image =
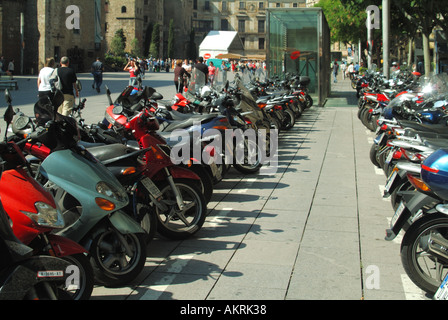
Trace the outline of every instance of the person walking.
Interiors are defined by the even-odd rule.
[[[61,91],[62,91],[64,97],[64,101],[58,109],[58,113],[68,117],[70,115],[75,103],[75,96],[78,97],[79,95],[78,89],[76,84],[77,78],[75,71],[69,67],[70,62],[68,57],[65,56],[61,58],[60,63],[61,66],[57,69],[57,73],[61,82],[62,87]]]
[[[341,65],[341,71],[343,79],[344,81],[346,76],[346,71],[347,67],[345,62],[344,61]]]
[[[227,72],[229,69],[225,61],[222,61],[221,68],[222,76],[223,80],[223,84],[225,84],[227,80]]]
[[[53,94],[51,90],[50,77],[54,70],[55,62],[54,58],[47,58],[44,67],[40,70],[37,81],[38,93],[39,100],[44,98],[47,97],[51,99],[53,96]]]
[[[174,82],[176,90],[176,93],[182,93],[183,89],[185,85],[185,80],[186,78],[190,78],[191,76],[185,69],[182,65],[182,60],[178,59],[176,62],[176,65],[174,69]]]
[[[334,83],[338,82],[337,81],[337,77],[339,68],[339,65],[336,58],[335,60],[332,67],[333,72],[331,73],[333,73]]]
[[[14,59],[13,59],[9,62],[8,67],[8,75],[9,75],[11,80],[13,80],[14,74],[14,70],[15,68],[14,63]]]
[[[210,63],[208,67],[208,75],[209,81],[211,86],[213,86],[215,78],[215,75],[217,71],[217,69],[214,65],[213,62],[210,61]]]
[[[100,88],[102,84],[103,78],[104,67],[101,61],[100,62],[100,57],[97,57],[95,62],[92,63],[91,70],[93,77],[94,82],[93,82],[92,87],[94,90],[95,88],[98,93],[100,93]]]

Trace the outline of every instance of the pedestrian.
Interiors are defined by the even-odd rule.
[[[186,84],[186,78],[190,78],[191,76],[185,69],[182,65],[182,60],[179,59],[176,61],[176,65],[174,69],[174,82],[177,94],[178,93],[182,93],[183,89]]]
[[[343,79],[344,80],[345,80],[346,74],[346,72],[347,66],[345,62],[343,62],[340,67],[341,67],[341,71]]]
[[[335,84],[337,81],[337,77],[339,68],[339,64],[338,63],[336,58],[333,64],[332,68],[333,72],[332,70],[334,81]]]
[[[133,86],[137,85],[137,76],[138,70],[135,62],[133,58],[129,58],[129,60],[123,70],[126,71],[128,71],[130,76],[129,82],[129,86]]]
[[[227,80],[227,72],[229,69],[226,63],[226,61],[222,61],[221,68],[221,69],[223,80],[224,85]]]
[[[215,78],[215,75],[217,70],[213,63],[213,62],[210,61],[208,68],[208,75],[209,81],[211,86],[213,86]]]
[[[208,77],[208,69],[207,65],[203,63],[203,57],[199,57],[197,60],[197,63],[193,66],[197,69],[203,72],[205,79],[205,83],[207,83]]]
[[[60,59],[60,66],[57,70],[57,73],[61,82],[62,87],[61,91],[62,91],[64,97],[64,101],[58,109],[58,113],[68,117],[70,115],[75,103],[75,94],[77,98],[79,95],[78,89],[76,84],[77,80],[77,76],[73,69],[69,67],[70,62],[68,57],[65,56]]]
[[[93,77],[93,81],[92,88],[96,90],[99,94],[100,92],[100,88],[102,84],[103,78],[104,67],[101,61],[100,62],[100,57],[97,57],[95,62],[92,63],[91,70]]]
[[[15,69],[14,63],[14,59],[13,59],[9,62],[8,67],[8,75],[9,75],[11,80],[15,79],[13,78],[14,74],[14,67]]]
[[[38,92],[38,96],[40,100],[46,97],[52,99],[53,95],[51,88],[50,81],[50,77],[54,70],[55,62],[54,58],[47,58],[44,67],[40,70],[37,81]]]
[[[351,62],[349,66],[347,68],[347,73],[350,79],[353,79],[354,67],[353,62]]]
[[[192,69],[191,63],[190,65],[188,61],[186,58],[183,62],[182,66],[186,71],[190,73]]]

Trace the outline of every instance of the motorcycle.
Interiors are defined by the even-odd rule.
[[[67,226],[56,234],[70,239],[82,245],[88,252],[96,280],[104,285],[115,286],[123,285],[134,279],[142,271],[146,258],[146,249],[145,232],[136,222],[121,211],[127,204],[129,200],[125,190],[109,170],[96,159],[82,146],[78,144],[79,138],[78,128],[74,119],[62,116],[55,111],[62,100],[62,93],[58,91],[52,101],[48,100],[39,100],[34,107],[37,123],[36,130],[24,146],[24,151],[36,157],[41,157],[34,168],[37,180],[41,182],[53,194],[57,204],[61,209]],[[42,152],[41,145],[48,149]]]

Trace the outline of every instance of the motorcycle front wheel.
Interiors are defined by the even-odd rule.
[[[132,281],[139,275],[143,268],[146,261],[146,235],[142,233],[135,233],[123,234],[114,228],[110,227],[97,235],[93,240],[89,251],[92,259],[92,265],[97,282],[105,286],[115,287],[122,286]]]
[[[428,293],[433,294],[435,293],[448,272],[448,259],[443,257],[443,254],[435,254],[429,250],[429,244],[432,243],[434,238],[438,238],[445,242],[448,242],[448,217],[440,213],[435,213],[423,217],[415,221],[406,232],[403,238],[401,246],[401,257],[403,266],[410,279],[419,287]],[[443,247],[439,251],[446,251]]]
[[[156,206],[156,211],[158,220],[157,229],[161,235],[170,239],[177,240],[186,239],[200,230],[206,218],[207,210],[205,199],[203,194],[199,190],[197,181],[185,179],[174,179],[174,183],[180,194],[183,208],[179,208],[175,193],[168,182],[164,181],[157,185],[163,195],[161,202],[165,204],[167,210],[163,211]]]
[[[61,257],[65,260],[69,261],[78,268],[79,272],[80,273],[74,276],[79,276],[77,278],[73,277],[78,283],[71,283],[66,287],[64,289],[70,296],[72,300],[88,300],[92,293],[94,285],[94,276],[92,267],[87,256],[81,253],[77,254]]]

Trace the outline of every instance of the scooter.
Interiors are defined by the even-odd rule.
[[[82,146],[78,145],[79,137],[76,122],[73,118],[62,116],[55,111],[62,100],[60,96],[61,92],[57,91],[52,101],[41,100],[36,103],[34,109],[38,126],[32,137],[28,141],[26,150],[35,156],[41,155],[34,146],[45,145],[50,151],[36,169],[37,178],[47,189],[51,190],[66,222],[66,227],[56,234],[66,237],[80,244],[89,251],[89,255],[96,279],[99,283],[110,286],[117,286],[125,284],[134,279],[143,269],[146,258],[146,248],[145,233],[138,223],[121,211],[127,204],[129,200],[125,190],[110,171],[96,159]]]

